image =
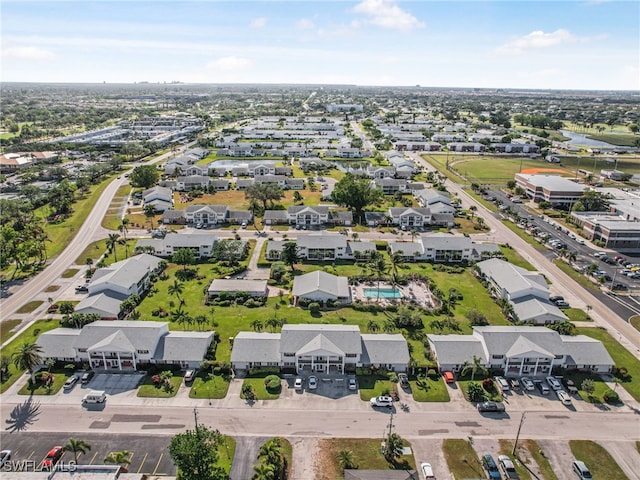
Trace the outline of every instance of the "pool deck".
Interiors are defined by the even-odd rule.
[[[423,283],[411,282],[407,286],[398,285],[394,286],[400,292],[401,298],[378,297],[376,296],[366,297],[364,290],[377,290],[378,287],[377,282],[371,282],[351,286],[351,292],[353,300],[360,300],[366,303],[376,303],[383,306],[395,304],[414,303],[425,308],[434,308],[437,304],[430,291]],[[380,283],[380,290],[391,290],[393,287],[387,283]]]

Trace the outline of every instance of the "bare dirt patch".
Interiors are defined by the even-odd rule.
[[[525,168],[527,169],[523,169],[521,173],[526,174],[552,173],[565,174],[568,172],[566,170],[551,168]]]

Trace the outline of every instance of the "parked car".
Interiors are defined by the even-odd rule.
[[[442,373],[443,377],[446,383],[453,383],[455,382],[455,378],[453,373],[450,371],[445,371],[443,372]]]
[[[294,386],[295,390],[299,390],[298,391],[303,389],[303,383],[302,378],[299,377],[295,379]]]
[[[82,404],[98,404],[106,402],[106,393],[103,391],[90,391],[89,393],[85,394],[82,400]]]
[[[195,378],[196,374],[196,370],[192,369],[188,369],[185,373],[184,378],[184,382],[187,383],[192,382]]]
[[[563,382],[567,392],[570,394],[577,394],[578,390],[573,381],[573,380],[564,377]]]
[[[42,467],[44,469],[51,470],[54,465],[59,461],[63,454],[63,446],[54,446],[47,454],[43,462]]]
[[[391,408],[393,405],[393,400],[390,396],[386,396],[382,396],[374,397],[370,399],[370,403],[372,407],[384,407]]]
[[[7,462],[11,459],[12,451],[7,449],[0,451],[0,467],[1,467]]]
[[[556,394],[559,400],[566,406],[571,406],[572,404],[572,400],[569,394],[563,390],[558,390],[557,389]]]
[[[545,395],[549,394],[550,390],[546,383],[539,381],[538,383],[537,381],[537,386],[541,394]]]
[[[405,388],[408,388],[410,385],[408,377],[405,373],[399,373],[398,375],[398,379],[401,386]]]
[[[545,378],[547,382],[552,389],[557,391],[562,389],[562,386],[559,380],[553,376],[549,376]]]
[[[65,382],[63,386],[64,391],[65,390],[69,390],[78,382],[79,378],[78,376],[74,374],[69,377]]]
[[[521,377],[520,381],[524,389],[528,391],[533,391],[535,388],[534,382],[530,379],[527,377]]]
[[[511,378],[509,380],[511,388],[515,390],[520,388],[521,387],[520,382],[517,378]]]
[[[426,480],[435,480],[436,476],[435,478],[431,464],[426,462],[422,462],[420,466],[422,472]]]
[[[80,285],[76,287],[75,290],[78,293],[84,293],[88,292],[88,288],[87,285]]]
[[[491,480],[501,480],[502,478],[497,465],[493,457],[489,454],[485,454],[482,458],[482,462],[483,466],[487,472],[488,478]]]
[[[478,403],[477,408],[479,412],[493,412],[500,413],[505,412],[505,407],[503,403],[499,402],[489,401],[485,401],[487,402],[482,402]]]
[[[556,296],[550,296],[549,299],[552,303],[554,303],[558,301],[563,301],[565,300],[563,296],[559,296],[560,295]]]
[[[561,309],[566,309],[570,308],[570,304],[565,301],[558,301],[557,303],[556,301],[556,306]]]
[[[515,467],[513,463],[509,457],[505,455],[499,455],[498,457],[500,465],[507,479],[519,479],[519,476],[516,471]]]
[[[510,389],[509,385],[507,381],[504,377],[500,376],[496,376],[495,378],[494,376],[494,380],[498,386],[501,391],[509,391]]]
[[[88,384],[95,374],[95,372],[90,370],[83,373],[81,377],[81,382],[84,386],[84,384]]]
[[[317,377],[312,375],[308,379],[308,387],[311,391],[312,390],[316,389],[318,384],[317,381]]]
[[[572,465],[574,471],[578,476],[582,480],[590,480],[593,478],[591,473],[583,461],[575,460]]]
[[[356,390],[357,388],[357,382],[356,378],[352,377],[348,379],[348,386],[349,390]]]

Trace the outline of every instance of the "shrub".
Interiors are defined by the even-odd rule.
[[[269,390],[274,391],[272,390],[277,390],[280,386],[280,377],[276,375],[268,375],[264,380],[265,387]]]
[[[613,390],[609,389],[604,393],[603,397],[604,401],[608,403],[615,404],[619,403],[620,401],[619,395]]]
[[[485,391],[492,393],[496,391],[496,389],[495,384],[491,378],[487,378],[482,381],[482,386]]]
[[[468,384],[467,393],[470,401],[475,402],[481,402],[486,399],[486,395],[484,390],[481,384],[477,382],[471,382]]]
[[[251,308],[256,308],[262,306],[262,302],[259,301],[252,298],[249,298],[249,299],[245,301],[243,305],[246,307]]]
[[[307,307],[312,303],[309,299],[303,298],[299,298],[298,301],[298,306],[302,307],[303,308]]]
[[[318,314],[320,311],[320,304],[317,302],[313,302],[309,304],[309,311],[313,314]]]

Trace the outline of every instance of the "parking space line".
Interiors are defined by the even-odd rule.
[[[98,452],[96,451],[91,459],[91,461],[89,463],[90,465],[93,464],[93,463],[95,459],[98,455]]]
[[[157,470],[163,457],[163,453],[161,453],[157,463],[153,472],[152,475],[156,475]]]
[[[35,453],[35,449],[34,451],[32,451],[30,455],[25,458],[27,459],[31,459]]]
[[[143,455],[142,461],[136,473],[140,473],[141,469],[142,470],[144,463],[145,463],[148,456],[148,452],[145,452],[144,457]]]

